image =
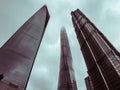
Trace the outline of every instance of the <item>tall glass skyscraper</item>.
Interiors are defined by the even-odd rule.
[[[88,81],[89,83],[90,84],[86,84],[88,88],[88,85],[92,87],[92,90],[120,90],[120,55],[119,53],[112,45],[107,39],[95,26],[79,9],[78,9],[73,12],[71,12],[72,18],[73,23],[78,40],[81,48],[82,53],[84,57],[88,71],[88,75],[90,75],[85,79],[87,83]]]
[[[26,22],[23,25],[4,45],[0,48],[0,90],[25,90],[26,88],[27,83],[33,66],[35,58],[37,54],[37,52],[39,48],[43,35],[49,19],[49,14],[46,6],[44,6],[39,10]]]
[[[58,84],[58,90],[77,90],[76,79],[75,81],[74,71],[72,65],[72,58],[71,51],[69,45],[68,38],[66,32],[64,28],[62,28],[61,33],[61,50],[60,65],[59,79]]]

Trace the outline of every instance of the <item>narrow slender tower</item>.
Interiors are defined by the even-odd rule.
[[[59,79],[58,86],[58,90],[77,90],[76,79],[75,81],[74,71],[72,65],[72,57],[70,49],[68,40],[66,32],[64,28],[63,28],[61,32],[61,55],[60,66]]]
[[[49,18],[49,14],[46,6],[44,6],[39,10],[26,22],[23,25],[6,43],[0,48],[0,90],[25,90],[27,85],[28,80],[32,69],[37,52],[39,47],[48,22]]]
[[[89,77],[85,79],[87,83],[88,82],[90,83],[85,85],[89,86],[88,85],[92,87],[92,90],[120,90],[120,55],[119,53],[112,45],[107,39],[95,26],[79,9],[78,9],[71,13],[72,17],[72,19],[75,30],[79,43],[81,47],[81,50],[85,60],[88,71],[88,73]]]

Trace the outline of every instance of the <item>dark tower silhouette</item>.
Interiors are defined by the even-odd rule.
[[[26,22],[23,25],[6,43],[0,48],[0,90],[25,90],[27,85],[28,80],[32,69],[37,52],[39,47],[48,22],[49,18],[49,14],[46,6],[44,6],[39,10]]]
[[[72,65],[72,57],[70,49],[68,40],[66,32],[64,28],[63,28],[61,32],[61,51],[60,66],[59,79],[58,86],[58,90],[77,90],[76,79],[75,81],[74,71]]]
[[[93,88],[92,90],[120,90],[120,55],[119,53],[112,45],[107,39],[95,26],[79,9],[78,9],[73,12],[71,12],[72,18],[73,23],[78,40],[81,47],[81,50],[85,60],[88,71],[88,75],[89,75],[88,79],[85,79],[86,81],[89,80],[91,81]]]
[[[87,87],[86,86],[87,90],[94,90],[91,79],[90,77],[86,77],[85,80],[86,85]]]

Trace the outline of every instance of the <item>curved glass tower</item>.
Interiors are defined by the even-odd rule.
[[[28,80],[30,75],[30,73],[32,69],[35,58],[41,42],[46,27],[49,19],[49,14],[46,6],[44,6],[39,10],[26,22],[20,28],[0,49],[0,90],[25,90],[27,85]]]
[[[60,65],[59,79],[58,86],[58,90],[77,90],[76,79],[75,81],[74,71],[72,65],[72,57],[69,45],[68,38],[66,32],[64,28],[62,28],[61,33],[61,50]]]

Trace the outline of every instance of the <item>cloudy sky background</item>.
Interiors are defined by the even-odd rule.
[[[39,50],[32,72],[28,85],[27,90],[57,90],[58,82],[59,67],[60,57],[60,31],[61,27],[65,27],[67,32],[71,50],[72,52],[73,59],[73,63],[78,89],[79,90],[86,90],[85,86],[84,79],[87,75],[86,71],[87,71],[80,49],[72,23],[70,12],[78,8],[98,27],[100,31],[104,33],[104,34],[119,51],[120,51],[120,6],[120,0],[73,0],[75,1],[69,0],[18,0],[0,0],[0,46],[2,46],[19,27],[27,20],[40,8],[45,4],[47,4],[50,15],[50,19]]]

